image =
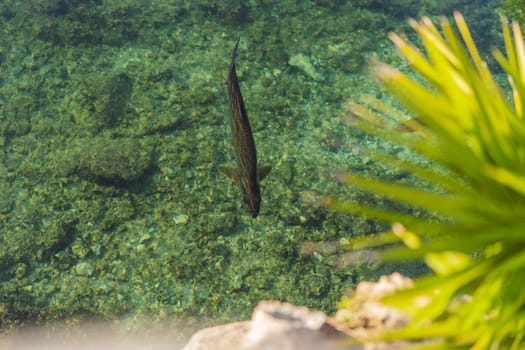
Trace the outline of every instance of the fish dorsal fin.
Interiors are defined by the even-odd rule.
[[[218,168],[219,172],[220,172],[230,179],[234,182],[239,182],[238,172],[235,168],[219,166]]]
[[[272,167],[270,166],[261,166],[258,171],[258,175],[259,181],[261,181],[268,176],[268,175],[272,169]]]

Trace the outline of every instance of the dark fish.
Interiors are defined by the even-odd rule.
[[[234,47],[230,67],[228,79],[228,88],[231,111],[231,120],[233,140],[232,139],[233,146],[236,152],[237,164],[237,168],[219,167],[219,171],[234,181],[239,183],[243,194],[244,203],[249,214],[254,218],[259,214],[261,199],[259,181],[265,178],[271,170],[271,166],[267,166],[261,167],[258,171],[257,164],[256,148],[248,119],[235,68],[235,59],[240,36]]]

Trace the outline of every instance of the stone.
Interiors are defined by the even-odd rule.
[[[130,182],[138,180],[148,169],[152,164],[152,156],[153,152],[152,148],[141,144],[139,140],[132,138],[115,138],[115,139],[98,136],[84,143],[82,146],[78,156],[80,173],[87,177],[104,182],[115,183]]]
[[[361,282],[357,287],[352,297],[353,310],[342,309],[337,313],[335,318],[330,317],[319,311],[312,311],[305,307],[298,307],[284,302],[272,301],[261,302],[254,310],[251,320],[212,327],[201,330],[194,334],[183,350],[325,350],[347,349],[356,350],[391,350],[404,349],[413,344],[404,341],[392,342],[359,342],[359,339],[370,339],[381,330],[392,330],[406,325],[409,320],[396,310],[380,303],[380,298],[402,289],[409,288],[414,284],[411,279],[396,273],[386,276],[382,276],[378,282]]]
[[[191,338],[189,343],[182,350],[209,350],[214,349],[219,350],[223,349],[236,350],[243,349],[242,345],[239,341],[250,331],[251,321],[244,321],[242,322],[236,322],[203,329],[194,334]]]
[[[92,275],[94,271],[94,267],[91,263],[87,262],[79,262],[75,267],[75,271],[77,275],[84,276],[86,276],[87,277]]]
[[[407,317],[394,308],[385,305],[380,302],[381,298],[392,294],[400,290],[411,288],[413,285],[413,280],[396,272],[389,275],[381,276],[377,282],[370,282],[364,281],[359,283],[354,292],[351,298],[354,310],[342,309],[336,313],[336,319],[345,324],[349,333],[359,339],[366,339],[385,331],[397,329],[408,324],[409,320]],[[398,341],[394,342],[377,342],[364,344],[364,350],[394,350],[407,348],[413,344],[403,341]]]
[[[321,74],[317,72],[315,68],[311,62],[309,57],[301,53],[298,53],[291,56],[288,63],[292,66],[296,67],[309,77],[316,81],[321,81],[325,79]]]
[[[204,329],[194,334],[184,350],[219,350],[223,349],[236,350],[268,350],[272,349],[289,350],[299,349],[303,350],[332,350],[341,349],[338,342],[344,339],[350,339],[348,335],[338,329],[343,326],[320,311],[312,311],[305,307],[297,307],[287,303],[275,301],[266,301],[259,304],[255,309],[250,321],[232,323]]]
[[[107,77],[98,88],[96,101],[95,102],[95,117],[99,119],[99,127],[115,127],[126,115],[126,107],[131,95],[133,82],[131,78],[124,73],[118,73]]]
[[[398,273],[394,273],[386,276],[381,276],[378,282],[370,282],[364,281],[359,283],[354,292],[351,298],[354,310],[350,315],[349,310],[343,309],[338,311],[336,318],[345,324],[350,328],[360,332],[377,332],[385,330],[390,330],[402,327],[408,323],[408,319],[402,314],[394,308],[386,306],[380,302],[381,298],[392,294],[397,291],[413,287],[413,281],[409,278]]]

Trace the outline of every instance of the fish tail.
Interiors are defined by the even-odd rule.
[[[236,55],[239,42],[240,42],[240,34],[235,44],[232,54],[231,64],[231,68],[234,68],[235,64]]]

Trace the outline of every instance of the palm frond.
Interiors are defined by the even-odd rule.
[[[398,160],[392,155],[373,153],[375,159],[396,168],[411,172],[430,185],[424,188],[348,174],[339,177],[344,183],[405,204],[401,206],[377,208],[370,204],[325,198],[324,205],[341,211],[358,213],[394,223],[392,231],[358,239],[354,244],[351,239],[348,244],[353,249],[388,246],[381,254],[384,259],[423,258],[436,274],[416,281],[414,288],[397,293],[383,301],[399,308],[412,318],[408,327],[383,335],[383,339],[422,339],[435,338],[436,342],[420,346],[435,349],[465,348],[478,349],[516,349],[525,347],[525,278],[525,246],[525,46],[519,26],[514,22],[511,27],[503,16],[502,23],[505,54],[495,49],[493,54],[508,76],[512,97],[510,102],[504,88],[499,86],[478,51],[463,17],[456,11],[454,18],[456,28],[445,18],[440,19],[440,29],[428,18],[408,21],[421,40],[424,52],[398,35],[390,34],[391,39],[419,77],[405,74],[386,64],[377,63],[377,75],[390,92],[410,110],[421,126],[411,134],[400,134],[395,128],[396,123],[407,121],[405,116],[373,98],[364,98],[361,104],[350,103],[351,112],[359,117],[359,127],[366,132],[412,151],[419,158]],[[416,216],[400,209],[408,206],[425,211],[425,216]],[[405,243],[406,247],[391,246],[396,237]],[[454,304],[464,295],[469,298]]]

